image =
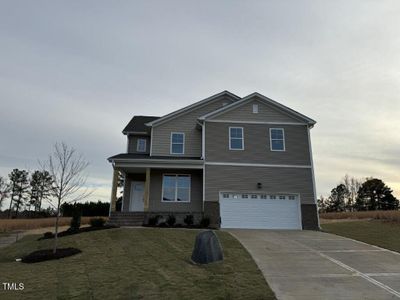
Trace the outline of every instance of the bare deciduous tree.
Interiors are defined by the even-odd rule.
[[[353,211],[357,196],[358,191],[362,185],[362,181],[354,177],[350,177],[347,173],[343,178],[342,182],[345,186],[348,192],[346,196],[346,204],[347,210]]]
[[[0,210],[5,199],[9,197],[10,187],[10,186],[6,180],[6,179],[0,176]]]
[[[60,212],[60,208],[63,203],[69,203],[81,200],[89,196],[92,192],[85,187],[87,176],[83,173],[89,164],[84,159],[82,155],[78,154],[74,148],[69,147],[64,143],[55,143],[53,153],[49,155],[48,160],[40,163],[40,164],[43,169],[48,171],[53,180],[49,202],[56,210],[55,236],[54,241],[53,253],[56,253],[58,240],[58,232]]]

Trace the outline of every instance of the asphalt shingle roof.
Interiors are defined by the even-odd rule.
[[[123,130],[122,133],[126,134],[130,132],[145,132],[149,134],[150,134],[150,127],[146,126],[145,124],[149,122],[153,121],[159,118],[160,117],[150,116],[134,116]]]

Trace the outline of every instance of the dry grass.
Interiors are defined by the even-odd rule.
[[[400,210],[393,210],[391,211],[371,211],[349,212],[339,212],[321,213],[320,216],[321,219],[337,220],[342,219],[354,220],[359,219],[370,219],[385,220],[393,222],[400,222]]]
[[[55,225],[55,218],[38,218],[34,219],[0,219],[0,232],[7,232],[19,230],[28,230],[42,228],[51,227]],[[61,217],[59,223],[60,226],[66,226],[70,224],[71,218],[69,217]],[[89,224],[89,220],[94,217],[81,217],[81,225]]]

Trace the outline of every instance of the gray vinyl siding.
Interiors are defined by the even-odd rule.
[[[303,165],[311,165],[310,158],[308,138],[308,131],[306,125],[281,125],[259,124],[226,123],[206,122],[205,129],[206,133],[205,137],[206,141],[206,156],[205,154],[206,161],[213,162],[261,163],[268,164]],[[270,148],[269,128],[283,128],[285,137],[285,151],[271,151]],[[243,127],[244,141],[244,150],[229,150],[229,127]]]
[[[216,116],[209,119],[222,120],[231,120],[252,121],[273,122],[277,122],[304,123],[304,121],[300,121],[294,117],[290,116],[286,113],[278,109],[267,103],[254,100],[247,103],[238,107]],[[258,104],[259,113],[253,113],[253,104]]]
[[[150,144],[150,137],[146,136],[128,135],[127,140],[128,138],[128,146],[127,153],[128,153],[149,154]],[[138,152],[137,149],[137,140],[140,139],[146,139],[146,151],[144,152]]]
[[[300,195],[301,204],[315,204],[314,198],[312,174],[311,169],[295,168],[259,167],[229,166],[216,166],[206,165],[205,170],[205,180],[206,184],[205,191],[205,201],[219,201],[219,193],[225,191],[236,191],[240,193],[259,192],[282,194],[289,193],[295,193]],[[263,188],[257,189],[257,183],[261,183]]]
[[[171,170],[169,169],[165,170],[155,169],[151,169],[150,190],[149,212],[201,212],[202,210],[203,197],[202,178],[202,170]],[[191,174],[191,198],[189,203],[163,202],[161,201],[162,195],[162,184],[163,174]]]
[[[170,120],[160,125],[154,127],[152,131],[152,140],[153,144],[152,149],[152,155],[157,156],[177,156],[200,157],[202,153],[202,137],[201,128],[199,128],[197,119],[201,116],[222,107],[224,102],[228,103],[228,104],[232,102],[231,98],[225,96],[206,105],[193,110],[187,113]],[[179,154],[177,155],[170,154],[170,140],[171,132],[181,132],[185,134],[184,155]]]

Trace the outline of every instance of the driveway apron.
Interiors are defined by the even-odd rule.
[[[252,256],[278,299],[353,299],[400,299],[400,254],[381,248],[346,238],[326,233],[314,231],[257,230],[245,229],[229,229],[228,231],[239,240]]]

